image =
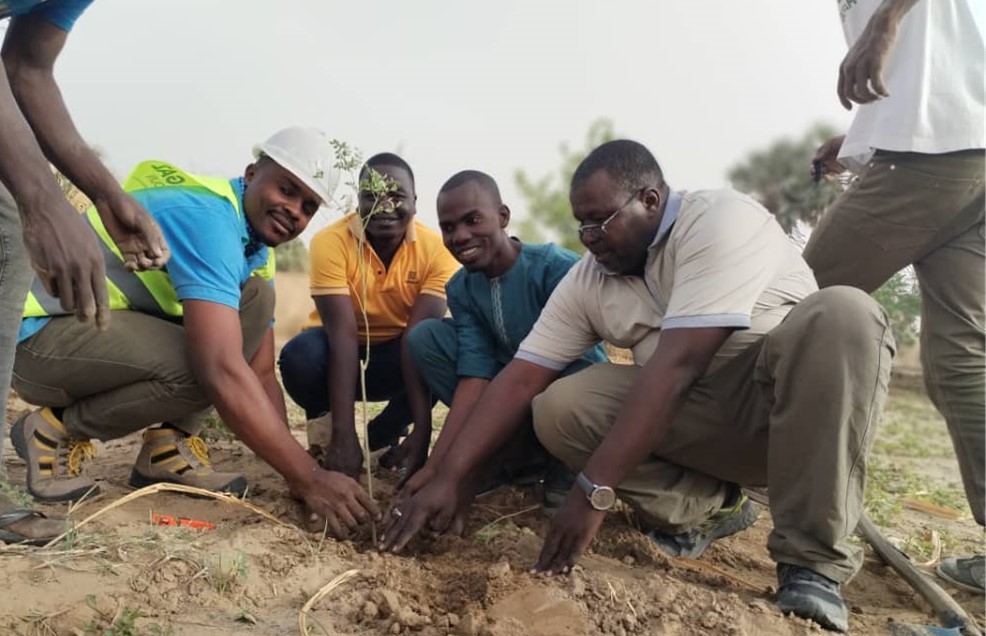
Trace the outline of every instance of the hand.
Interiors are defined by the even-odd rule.
[[[344,538],[361,524],[372,518],[378,520],[380,516],[377,506],[358,482],[342,473],[319,469],[314,471],[307,484],[300,489],[300,497],[303,501],[309,514],[308,525],[314,525],[323,520],[336,538]]]
[[[424,528],[441,535],[451,528],[465,498],[459,484],[439,476],[431,480],[419,491],[409,499],[400,502],[391,510],[379,549],[398,552]]]
[[[421,434],[416,429],[405,438],[394,452],[391,461],[391,467],[397,471],[399,478],[397,485],[399,489],[406,481],[420,470],[426,462],[430,443],[430,431],[427,435]]]
[[[139,271],[162,268],[170,256],[170,251],[158,225],[151,215],[130,195],[121,191],[106,199],[94,202],[106,229],[115,242],[124,258],[124,266],[131,271]]]
[[[899,26],[895,20],[879,19],[875,13],[861,35],[847,53],[840,66],[837,93],[842,106],[848,110],[852,109],[852,103],[865,104],[889,96],[883,80],[883,72],[887,59],[896,40]]]
[[[431,481],[437,474],[437,470],[426,462],[425,466],[406,479],[401,486],[397,496],[397,501],[401,502],[413,496]]]
[[[108,325],[110,316],[108,295],[105,278],[105,262],[98,242],[99,238],[79,213],[62,197],[56,197],[43,204],[44,214],[24,214],[24,241],[33,267],[48,293],[57,298],[65,311],[74,313],[81,322],[88,322],[95,318],[97,329],[104,330]]]
[[[562,505],[554,516],[538,560],[534,568],[534,572],[547,572],[551,574],[567,574],[594,538],[605,516],[605,512],[593,509],[581,489],[572,488]]]
[[[838,161],[838,155],[845,138],[845,134],[828,140],[821,145],[817,150],[812,160],[813,162],[820,162],[822,167],[822,176],[829,174],[840,174],[846,170],[846,167]]]
[[[352,478],[358,478],[361,473],[364,459],[362,450],[358,438],[354,435],[338,436],[334,437],[328,447],[324,450],[319,462],[326,470],[340,472]]]

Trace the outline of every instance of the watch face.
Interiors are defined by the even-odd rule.
[[[615,504],[616,496],[613,489],[605,486],[598,486],[590,496],[590,502],[593,507],[598,510],[609,510]]]

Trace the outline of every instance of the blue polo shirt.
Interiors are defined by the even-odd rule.
[[[461,269],[450,279],[446,286],[448,305],[454,320],[458,346],[457,372],[460,377],[473,377],[491,379],[511,360],[539,317],[552,292],[580,257],[574,253],[551,243],[545,244],[522,244],[518,259],[508,271],[499,277],[491,279],[480,272],[471,272]],[[579,360],[589,364],[607,361],[601,345],[597,345],[586,351]]]
[[[142,190],[131,193],[149,212],[158,223],[171,251],[171,257],[165,268],[179,300],[204,300],[239,309],[240,291],[252,272],[267,262],[269,248],[254,235],[244,214],[238,214],[229,201],[211,192],[199,188],[162,187]],[[19,336],[20,342],[38,332],[51,318],[25,318],[22,322]],[[230,180],[242,211],[244,183],[242,177]]]
[[[40,15],[47,21],[59,28],[66,31],[70,31],[78,18],[94,0],[0,0],[0,19],[28,14]]]

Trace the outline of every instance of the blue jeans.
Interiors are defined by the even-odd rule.
[[[279,362],[284,388],[291,398],[305,410],[307,419],[316,418],[331,410],[328,387],[330,381],[328,365],[330,346],[324,328],[307,328],[288,342],[281,351]],[[389,401],[383,411],[370,422],[370,445],[373,450],[392,444],[413,420],[401,370],[401,337],[390,340],[370,345],[370,361],[366,373],[367,397],[369,401]],[[366,344],[359,344],[359,360],[366,359]],[[357,394],[352,397],[358,399],[359,385],[357,381]]]
[[[0,183],[0,413],[6,413],[7,399],[10,386],[18,335],[25,302],[33,276],[25,246],[23,242],[21,222],[16,204],[7,189]],[[6,432],[0,435],[0,474],[4,473],[2,457]]]

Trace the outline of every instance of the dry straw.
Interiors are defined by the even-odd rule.
[[[308,624],[308,614],[316,603],[327,594],[347,581],[359,574],[359,569],[351,569],[340,574],[331,580],[310,598],[302,607],[299,614],[299,628],[302,636],[311,636]],[[320,626],[325,631],[324,626]]]

